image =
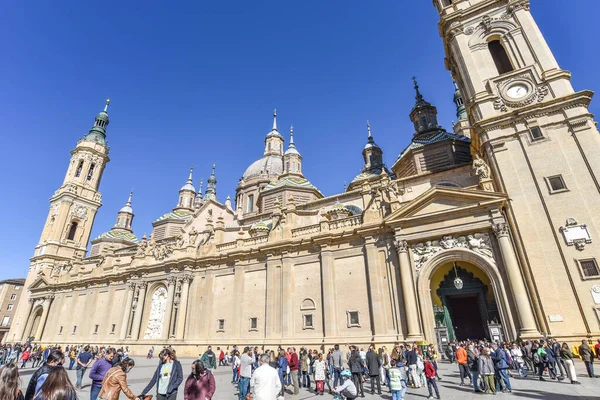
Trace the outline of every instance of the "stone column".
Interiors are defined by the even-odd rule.
[[[124,317],[122,323],[120,337],[121,339],[125,339],[127,336],[127,329],[128,329],[131,317],[133,300],[136,284],[132,282],[128,282],[128,290],[125,307],[124,313]]]
[[[281,338],[287,341],[291,341],[294,335],[294,329],[292,316],[293,314],[293,305],[292,301],[293,289],[292,283],[293,277],[293,267],[292,260],[289,253],[283,250],[282,255],[281,284],[281,289],[280,293],[281,301]]]
[[[141,282],[137,284],[139,291],[133,322],[131,338],[135,340],[139,339],[141,321],[143,312],[147,286],[147,282]]]
[[[537,329],[534,316],[515,252],[509,234],[509,229],[506,222],[493,224],[492,228],[497,238],[501,254],[510,284],[515,302],[520,323],[520,337],[531,337],[540,335]]]
[[[282,313],[281,310],[282,306],[281,297],[282,293],[281,288],[281,261],[272,254],[268,252],[267,256],[266,267],[266,300],[265,331],[265,336],[267,339],[278,338],[281,336],[281,325],[280,318]]]
[[[406,340],[417,340],[422,338],[422,334],[420,328],[417,304],[417,299],[415,293],[412,271],[407,242],[403,240],[396,240],[394,244],[398,255],[401,284],[403,295],[403,304],[406,316],[407,324],[407,335]]]
[[[324,327],[323,325],[324,336],[327,338],[337,337],[338,333],[338,322],[336,317],[335,274],[332,250],[326,245],[322,245],[320,253],[321,265],[321,277],[323,288],[323,307]]]
[[[41,342],[42,337],[44,329],[47,319],[49,311],[49,310],[52,300],[54,297],[53,295],[49,295],[44,298],[42,305],[43,309],[39,324],[35,335],[35,340],[39,342]]]
[[[27,339],[26,334],[27,336],[29,326],[28,326],[31,321],[32,323],[31,317],[31,313],[32,313],[35,300],[34,298],[29,298],[28,301],[29,305],[28,306],[28,310],[26,314],[25,324],[24,325],[21,340],[21,342],[25,343]]]
[[[176,322],[176,339],[184,340],[184,333],[187,311],[188,300],[189,294],[189,289],[190,283],[193,277],[190,273],[183,276],[182,288],[180,298],[180,302],[177,321]],[[210,323],[207,320],[206,323]]]
[[[161,335],[161,339],[166,340],[169,338],[169,330],[171,326],[171,322],[173,313],[173,302],[176,288],[177,278],[173,276],[168,277],[167,295],[167,299],[165,312],[163,321],[163,325]]]

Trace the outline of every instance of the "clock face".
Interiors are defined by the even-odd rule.
[[[506,92],[507,96],[513,99],[519,99],[524,97],[528,94],[529,90],[527,86],[523,84],[515,84],[508,88]]]

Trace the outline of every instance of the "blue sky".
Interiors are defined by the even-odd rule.
[[[49,208],[48,199],[60,185],[77,139],[88,131],[107,97],[111,98],[109,134],[110,160],[101,183],[104,204],[96,218],[92,238],[110,229],[130,189],[134,188],[135,234],[150,233],[152,221],[175,206],[178,189],[185,183],[190,165],[195,165],[196,187],[201,176],[206,182],[212,163],[217,163],[218,195],[222,202],[228,194],[234,197],[236,184],[247,166],[262,155],[264,135],[271,129],[273,107],[278,109],[280,131],[287,137],[288,125],[294,124],[296,145],[304,158],[304,175],[327,196],[340,191],[359,171],[362,165],[361,151],[366,139],[366,120],[370,121],[376,142],[384,149],[384,159],[389,166],[410,140],[412,131],[408,115],[414,102],[411,76],[417,75],[424,97],[438,107],[440,123],[450,130],[454,114],[452,82],[443,62],[443,46],[437,30],[437,14],[430,1],[367,1],[343,0],[271,1],[63,1],[5,2],[0,17],[2,40],[0,111],[2,150],[0,173],[2,222],[0,232],[0,279],[25,275]],[[532,11],[563,69],[571,70],[575,89],[600,89],[597,15],[600,8],[598,0],[532,0]],[[597,112],[600,104],[595,100],[590,111]]]

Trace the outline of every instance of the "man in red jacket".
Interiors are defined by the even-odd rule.
[[[299,390],[298,369],[299,361],[298,356],[294,347],[292,347],[292,351],[290,356],[289,365],[291,375],[294,388],[294,394],[297,395],[299,394]]]
[[[436,379],[436,371],[431,361],[431,357],[427,357],[424,367],[424,372],[426,377],[428,390],[429,391],[429,395],[428,399],[433,399],[433,395],[432,388],[435,389],[436,397],[438,399],[440,399],[439,391],[437,386]]]

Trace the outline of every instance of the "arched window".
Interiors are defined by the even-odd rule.
[[[82,160],[80,160],[75,174],[75,177],[79,177],[81,174],[84,161]]]
[[[78,225],[78,223],[74,221],[75,222],[72,222],[68,232],[67,239],[68,240],[74,240]]]
[[[87,179],[88,181],[92,179],[93,173],[95,168],[95,164],[93,162],[90,166],[87,176]]]
[[[488,43],[488,48],[493,59],[496,67],[500,75],[514,70],[512,65],[504,47],[499,40],[493,40]]]
[[[421,119],[421,123],[424,128],[428,128],[428,122],[426,117],[424,116],[422,116]]]

